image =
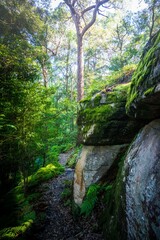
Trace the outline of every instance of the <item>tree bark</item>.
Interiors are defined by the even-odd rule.
[[[155,19],[155,6],[156,2],[157,1],[153,0],[153,5],[151,7],[151,27],[150,25],[149,29],[150,34],[149,32],[150,35],[150,39],[152,36],[154,27]]]
[[[68,96],[69,88],[69,70],[70,56],[70,47],[71,49],[70,39],[68,42],[67,50],[66,65],[66,92]]]
[[[78,89],[77,101],[79,101],[83,98],[84,94],[84,75],[83,70],[84,66],[83,53],[83,40],[82,36],[77,34],[78,35],[77,38],[77,46],[78,50],[77,55],[77,91]]]
[[[47,89],[48,83],[48,76],[47,72],[46,63],[45,63],[43,64],[42,65],[42,71],[43,77],[44,87],[46,87]]]

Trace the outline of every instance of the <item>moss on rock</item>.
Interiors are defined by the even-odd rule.
[[[155,90],[157,86],[160,82],[160,31],[158,31],[150,40],[146,46],[144,50],[143,54],[136,71],[134,73],[132,77],[132,80],[126,106],[126,110],[128,115],[134,117],[132,116],[139,118],[149,118],[153,119],[159,117],[160,115],[160,111],[158,112],[160,109],[160,91],[155,93]],[[149,111],[142,111],[145,107],[146,103],[152,106],[147,110]],[[153,105],[159,105],[159,107],[156,106],[156,110],[155,111]],[[153,112],[152,110],[153,107]]]
[[[124,155],[119,163],[119,168],[118,172],[117,177],[114,183],[113,183],[111,191],[107,192],[107,196],[105,197],[106,201],[105,203],[106,207],[103,213],[102,214],[100,221],[100,225],[103,226],[103,231],[105,238],[106,239],[115,240],[119,240],[119,239],[123,240],[127,239],[126,227],[125,208],[126,203],[125,202],[125,198],[122,198],[122,194],[124,197],[125,193],[125,190],[123,182],[124,175],[123,168],[125,156],[124,158]]]
[[[88,145],[109,145],[129,143],[133,139],[134,135],[139,129],[144,124],[139,124],[139,123],[128,118],[125,111],[125,107],[129,86],[130,88],[130,83],[122,83],[111,87],[104,90],[98,93],[92,97],[85,99],[80,102],[80,108],[77,121],[79,127],[79,131],[81,138],[81,143]]]

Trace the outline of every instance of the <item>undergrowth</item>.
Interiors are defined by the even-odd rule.
[[[82,145],[79,146],[76,147],[76,149],[75,147],[73,152],[67,161],[67,166],[71,168],[74,168],[76,164],[77,160],[78,157],[81,151],[82,147]]]
[[[88,217],[92,212],[96,204],[97,202],[98,204],[99,197],[102,195],[104,195],[106,199],[107,193],[112,187],[112,185],[105,184],[105,185],[96,184],[92,184],[88,189],[86,196],[80,208],[81,208],[80,210],[80,214],[86,216],[84,217]]]
[[[127,82],[131,80],[131,77],[133,73],[137,67],[137,65],[135,64],[130,64],[125,66],[121,69],[118,71],[113,72],[113,73],[108,76],[104,78],[99,79],[95,79],[91,81],[91,85],[86,89],[87,94],[85,94],[89,97],[91,97],[95,94],[101,90],[106,86],[109,87],[114,86],[120,83]]]
[[[65,188],[61,194],[61,198],[63,202],[64,206],[71,206],[72,200],[72,193],[73,181],[71,180],[66,180],[65,183]]]
[[[14,188],[3,198],[1,202],[1,207],[3,204],[3,209],[1,210],[0,223],[0,239],[6,240],[11,239],[24,239],[24,235],[27,230],[32,227],[33,223],[37,220],[36,212],[34,211],[33,206],[40,196],[40,194],[37,190],[37,188],[41,183],[46,181],[56,176],[64,171],[64,168],[58,163],[50,164],[45,167],[40,168],[37,172],[29,177],[28,182],[28,188],[26,193],[24,190],[23,182],[20,182],[18,186]]]

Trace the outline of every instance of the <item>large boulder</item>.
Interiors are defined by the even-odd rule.
[[[133,117],[141,119],[147,119],[152,120],[160,117],[160,31],[158,31],[150,40],[146,46],[144,50],[143,54],[136,71],[134,73],[132,79],[130,90],[128,97],[126,106],[127,114],[131,117]]]
[[[126,149],[128,145],[124,144],[124,145],[102,146],[84,146],[82,150],[81,154],[76,165],[74,177],[74,201],[77,205],[81,205],[82,202],[86,192],[86,190],[90,185],[99,181],[103,176],[107,174],[107,173],[114,163],[118,164],[119,159],[122,154]]]
[[[160,120],[155,120],[145,127],[142,132],[138,135],[136,139],[132,145],[127,155],[125,163],[124,169],[126,176],[125,180],[126,190],[126,213],[127,225],[128,239],[160,239],[160,174]]]
[[[109,201],[106,208],[104,226],[104,231],[106,235],[106,239],[144,239],[148,240],[153,239],[160,239],[160,164],[160,120],[155,120],[144,127],[142,131],[138,135],[130,147],[117,177],[117,180]]]
[[[80,111],[79,109],[77,124],[78,122],[79,130],[80,142],[86,145],[117,145],[121,144],[130,143],[135,135],[144,124],[143,120],[140,122],[136,120],[129,118],[126,114],[125,107],[127,95],[128,90],[130,83],[123,83],[111,87],[104,90],[98,93],[91,98],[84,99],[80,103]]]

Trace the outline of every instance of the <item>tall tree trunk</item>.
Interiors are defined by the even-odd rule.
[[[48,82],[47,69],[45,65],[47,63],[43,63],[42,66],[42,71],[43,77],[44,87],[47,87],[48,86]]]
[[[100,6],[101,6],[109,1],[110,0],[95,0],[95,2],[87,7],[85,9],[83,5],[83,0],[81,4],[80,2],[82,1],[75,0],[71,1],[72,0],[64,0],[64,1],[69,8],[71,13],[72,18],[75,24],[77,35],[77,51],[78,49],[77,58],[77,100],[79,101],[83,98],[84,94],[84,77],[83,54],[83,37],[85,34],[95,22],[96,20],[96,16]],[[91,18],[86,24],[85,16],[91,11],[92,11]]]
[[[149,34],[151,39],[153,32],[155,21],[155,6],[156,2],[157,1],[153,0],[153,5],[151,7],[151,27],[150,25],[149,30],[150,33]]]
[[[78,49],[77,58],[77,88],[78,92],[77,99],[79,101],[83,98],[84,94],[84,83],[83,68],[84,66],[83,61],[84,63],[83,56],[83,39],[81,35],[77,34],[77,45]]]
[[[70,55],[71,43],[70,45],[70,40],[69,38],[67,51],[66,66],[66,92],[68,96],[69,84],[69,69]]]

